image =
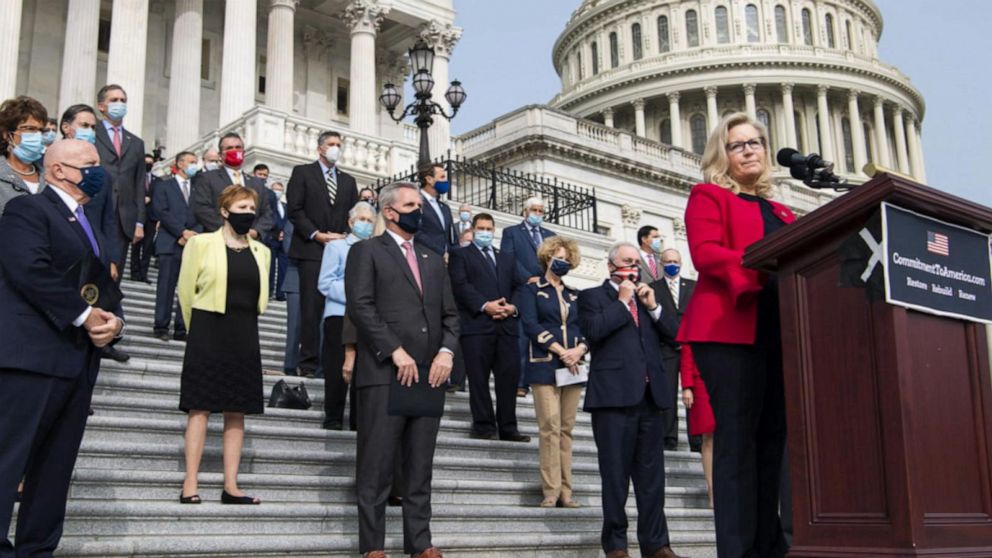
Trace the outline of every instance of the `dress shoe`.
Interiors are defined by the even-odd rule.
[[[331,421],[330,422],[324,421],[321,427],[325,430],[332,430],[343,431],[343,425],[341,422]]]
[[[572,499],[565,500],[560,498],[557,503],[557,507],[571,509],[576,509],[582,506],[576,501]]]
[[[287,300],[285,295],[277,295],[275,298],[276,301],[280,302],[284,302]]]
[[[413,558],[443,558],[442,552],[436,547],[429,547],[423,551],[412,555]]]
[[[388,558],[388,555],[384,551],[378,550],[364,553],[362,558]]]
[[[403,501],[402,497],[396,496],[390,496],[387,500],[387,507],[401,507]]]
[[[630,558],[630,557],[626,549],[619,549],[617,550],[613,550],[606,554],[606,558]]]
[[[153,332],[153,336],[162,341],[169,341],[170,337],[167,329],[154,329]]]
[[[495,434],[491,433],[480,433],[473,431],[470,432],[470,437],[474,439],[490,440],[494,440],[497,438]]]
[[[101,352],[101,358],[109,358],[115,361],[123,363],[128,361],[130,359],[130,355],[113,347],[109,346],[105,346]]]
[[[188,336],[187,337],[187,332],[183,331],[178,331],[173,333],[173,339],[179,341],[186,341]]]
[[[262,502],[257,498],[250,496],[234,496],[230,494],[224,489],[221,496],[221,504],[238,505],[258,505]]]
[[[527,443],[532,439],[528,436],[517,433],[512,433],[514,434],[503,435],[499,436],[501,441],[520,442]]]
[[[650,554],[644,554],[645,558],[687,558],[676,554],[669,546],[666,546],[661,548]]]
[[[664,443],[664,447],[665,451],[676,451],[678,447],[678,443],[677,440],[673,440],[667,439]]]

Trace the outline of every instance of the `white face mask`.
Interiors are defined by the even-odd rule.
[[[214,170],[220,168],[220,164],[214,161],[209,161],[204,164],[204,169],[209,171]]]
[[[324,156],[327,161],[331,163],[335,163],[340,159],[341,150],[339,146],[334,145],[329,147],[324,150]]]

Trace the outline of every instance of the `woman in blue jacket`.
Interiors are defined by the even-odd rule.
[[[532,387],[539,430],[540,471],[544,498],[539,506],[548,508],[557,506],[575,508],[580,506],[572,497],[572,432],[583,384],[575,384],[559,387],[556,380],[556,369],[567,368],[574,374],[578,373],[578,366],[588,350],[578,324],[578,293],[562,283],[562,277],[579,265],[580,255],[576,241],[553,235],[542,242],[536,253],[543,275],[537,282],[525,285],[519,293],[517,303],[524,332],[528,340],[523,373],[525,383]]]

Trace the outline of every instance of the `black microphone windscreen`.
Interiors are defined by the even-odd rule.
[[[787,167],[791,167],[794,163],[793,159],[795,155],[801,155],[797,150],[790,148],[783,148],[778,151],[777,156],[777,162],[782,166]]]

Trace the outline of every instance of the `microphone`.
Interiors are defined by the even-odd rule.
[[[827,166],[828,162],[824,161],[818,154],[812,154],[805,156],[796,150],[791,148],[784,148],[779,150],[777,157],[777,162],[782,166],[791,168],[799,166],[804,166],[808,168],[822,168]]]
[[[780,166],[789,168],[791,176],[812,188],[822,188],[847,189],[846,183],[833,173],[833,163],[825,160],[818,154],[804,155],[793,148],[783,148],[778,151],[776,159]]]

